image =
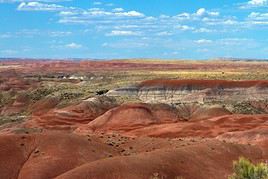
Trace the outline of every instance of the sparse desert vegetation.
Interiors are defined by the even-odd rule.
[[[0,154],[4,162],[0,162],[0,178],[112,178],[181,178],[185,179],[204,178],[225,178],[240,179],[242,175],[254,177],[266,170],[266,164],[257,164],[268,160],[267,144],[268,132],[267,128],[268,112],[267,100],[268,82],[268,62],[242,61],[176,61],[142,60],[82,61],[50,61],[13,60],[0,62],[0,96],[0,143],[2,147]],[[234,171],[231,164],[241,155],[253,161],[256,165],[243,158],[234,163]],[[6,156],[7,151],[13,155]]]

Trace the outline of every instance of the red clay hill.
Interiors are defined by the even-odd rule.
[[[209,175],[209,178],[222,179],[226,178],[230,175],[232,168],[232,161],[242,155],[256,161],[260,161],[268,157],[259,146],[243,145],[207,139],[186,139],[182,138],[166,140],[155,138],[129,138],[115,134],[111,135],[94,135],[80,136],[68,133],[47,131],[39,132],[29,132],[25,131],[0,137],[0,142],[1,146],[0,153],[1,160],[0,165],[0,178],[36,178],[40,179],[53,178],[129,178],[135,179],[142,178],[160,177],[169,178],[183,177],[188,179],[197,178],[206,179]]]

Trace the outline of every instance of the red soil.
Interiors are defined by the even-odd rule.
[[[0,113],[2,115],[12,115],[20,113],[27,110],[29,105],[30,105],[31,102],[29,97],[27,95],[23,94],[22,94],[18,96],[17,96],[16,100],[10,104],[3,107],[3,108]]]
[[[0,91],[7,91],[11,90],[18,91],[26,90],[30,88],[36,87],[38,84],[39,83],[30,80],[26,80],[21,77],[20,78],[20,74],[16,74],[18,73],[8,75],[9,73],[13,73],[8,71],[1,72],[0,70]]]
[[[32,114],[36,116],[41,115],[46,113],[50,110],[56,107],[60,102],[60,100],[58,98],[54,97],[48,97],[43,99],[42,99],[38,101],[32,105],[31,104],[30,112],[32,112]]]
[[[118,131],[130,133],[133,131],[145,128],[153,128],[157,126],[165,125],[175,125],[186,118],[191,121],[196,120],[207,119],[212,117],[225,115],[231,113],[221,108],[210,108],[206,109],[195,105],[185,105],[178,110],[167,105],[154,105],[139,103],[137,104],[125,104],[118,107],[112,109],[107,112],[86,125],[80,126],[77,130],[78,133],[86,133],[90,131],[92,132],[103,131],[107,132]]]
[[[0,178],[22,178],[37,178],[42,179],[52,178],[83,164],[89,162],[105,158],[110,154],[117,155],[116,151],[110,147],[100,142],[96,139],[88,137],[83,137],[70,134],[55,132],[51,133],[37,134],[21,134],[0,136],[0,146],[1,144],[0,153]]]
[[[191,121],[196,120],[201,120],[208,119],[214,117],[222,116],[227,115],[232,113],[227,110],[221,107],[211,107],[209,108],[199,108],[197,111],[193,113],[191,117]]]
[[[232,173],[232,162],[242,156],[249,158],[254,161],[264,161],[268,159],[268,129],[268,115],[229,115],[206,119],[183,122],[176,118],[176,111],[171,107],[164,105],[132,104],[126,104],[110,110],[86,125],[78,121],[80,117],[68,118],[70,125],[81,126],[76,132],[83,135],[77,135],[65,132],[53,132],[45,130],[41,133],[17,133],[22,130],[16,129],[15,131],[0,135],[0,178],[61,178],[104,178],[110,179],[127,178],[134,179],[160,177],[172,178],[181,177],[188,179],[204,179],[208,178],[223,179]],[[58,126],[54,118],[44,120],[45,126]],[[82,111],[77,106],[73,111]],[[146,136],[158,137],[152,138]],[[131,138],[125,136],[132,136]]]
[[[247,115],[229,115],[204,120],[189,122],[177,122],[179,123],[156,125],[125,132],[129,135],[139,136],[143,136],[166,137],[172,137],[170,138],[179,137],[190,137],[188,136],[197,137],[216,137],[225,133],[232,132],[245,132],[252,129],[261,127],[268,128],[268,115],[253,115],[255,116]]]
[[[101,129],[102,130],[119,130],[126,131],[131,130],[137,128],[148,126],[155,124],[170,122],[174,122],[178,120],[176,115],[176,111],[171,108],[167,108],[167,107],[161,109],[161,111],[155,111],[150,105],[140,103],[142,104],[126,104],[110,110],[103,115],[97,118],[93,121],[88,124],[86,128],[91,130],[93,131]]]
[[[99,133],[104,132],[108,133],[117,132],[121,133],[122,135],[133,136],[170,137],[168,138],[183,137],[196,137],[213,138],[231,132],[243,132],[247,133],[251,130],[263,128],[264,132],[268,127],[268,115],[224,115],[225,113],[220,109],[213,109],[206,111],[199,110],[193,113],[193,119],[187,122],[180,120],[176,111],[171,108],[164,108],[160,111],[154,110],[154,108],[147,104],[126,104],[113,109],[112,109],[86,125],[81,125],[76,131],[76,133],[85,134],[95,132]],[[265,132],[264,135],[257,135],[263,139],[268,136]],[[212,115],[216,116],[218,112],[219,117],[213,117]],[[246,141],[250,142],[249,138],[245,138]]]
[[[26,126],[31,127],[41,127],[51,129],[70,129],[75,128],[80,125],[82,124],[86,124],[93,120],[107,111],[116,105],[113,101],[101,101],[104,99],[99,99],[100,101],[97,100],[96,102],[88,101],[84,101],[80,103],[75,105],[71,105],[61,109],[53,108],[45,113],[42,113],[43,110],[38,110],[41,106],[45,106],[49,108],[57,102],[53,100],[45,101],[41,102],[35,105],[36,110],[33,114],[30,120],[26,122]]]
[[[199,120],[208,119],[214,117],[222,116],[231,114],[231,112],[224,108],[219,106],[202,106],[195,104],[182,104],[177,106],[178,110],[178,116],[183,120],[191,121],[195,121]]]
[[[62,132],[48,132],[37,133],[25,132],[0,136],[0,158],[0,178],[38,178],[42,179],[51,178],[112,178],[150,178],[157,174],[169,178],[174,178],[179,175],[186,179],[199,178],[226,178],[231,174],[232,166],[232,161],[237,159],[240,156],[248,157],[254,161],[265,160],[268,156],[257,146],[242,145],[220,142],[215,140],[195,139],[175,139],[171,140],[152,138],[129,138],[114,134],[109,136],[104,135],[84,136],[79,136]],[[7,155],[8,153],[13,155]]]
[[[231,142],[243,144],[249,144],[247,143],[253,144],[257,144],[266,145],[267,149],[266,147],[267,150],[268,146],[266,142],[268,142],[268,125],[264,126],[262,126],[247,130],[243,131],[235,131],[227,132],[223,134],[218,136],[217,139],[223,140],[227,140]],[[267,151],[268,153],[268,150]]]
[[[205,179],[209,178],[214,179],[226,179],[231,173],[232,165],[232,161],[242,155],[256,160],[262,158],[261,150],[257,148],[246,146],[241,146],[234,144],[226,144],[214,142],[210,142],[203,144],[199,144],[187,147],[169,150],[158,150],[154,152],[140,154],[127,157],[117,157],[109,159],[101,160],[85,164],[61,175],[56,179],[87,178],[99,178],[106,179],[117,178],[122,178],[134,179],[159,177],[160,178],[171,178],[182,177],[186,179]]]

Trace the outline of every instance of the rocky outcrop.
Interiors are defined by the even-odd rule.
[[[246,101],[257,101],[262,100],[268,98],[268,81],[236,81],[214,80],[150,80],[141,83],[135,86],[127,87],[114,90],[108,92],[107,96],[129,96],[138,98],[144,102],[149,103],[166,103],[170,104],[191,103],[200,103],[221,102],[228,103]]]

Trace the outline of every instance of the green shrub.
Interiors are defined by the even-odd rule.
[[[234,161],[233,165],[233,169],[234,171],[233,175],[228,178],[230,179],[268,179],[268,165],[264,163],[259,163],[255,165],[252,163],[247,159],[243,157],[240,157],[238,161]]]
[[[42,99],[52,93],[54,90],[53,88],[38,88],[32,91],[28,94],[30,98],[34,101],[38,101],[38,100]]]

